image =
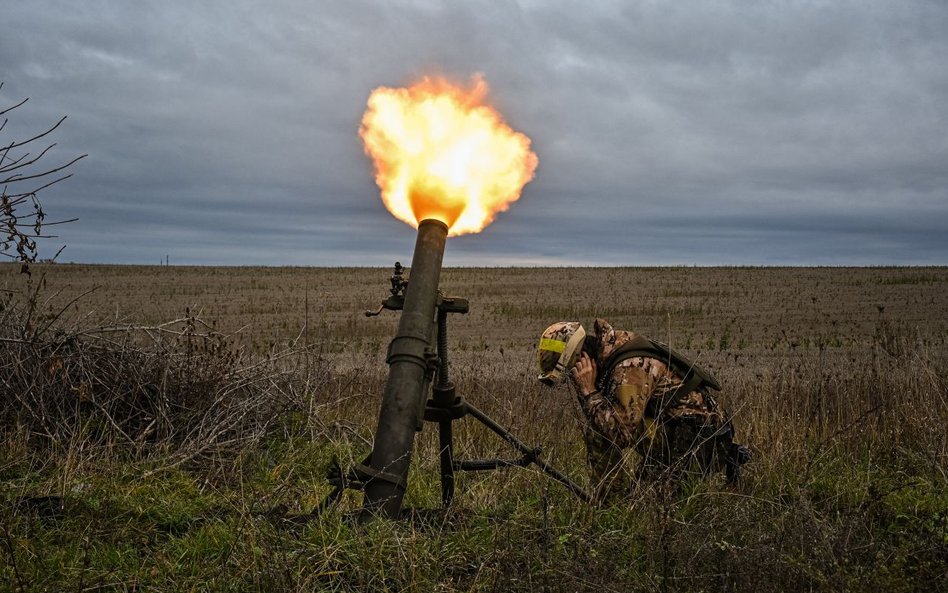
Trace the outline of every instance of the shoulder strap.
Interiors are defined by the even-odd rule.
[[[687,384],[689,388],[688,392],[701,387],[707,387],[714,390],[720,390],[721,386],[711,373],[697,365],[689,359],[665,344],[636,335],[633,339],[616,349],[603,364],[600,370],[597,385],[601,392],[605,393],[609,378],[618,364],[630,358],[643,357],[655,358],[666,363],[672,371],[683,378],[682,388]],[[677,389],[676,392],[680,393],[682,389]]]
[[[650,340],[655,347],[662,351],[662,359],[667,362],[670,361],[671,368],[686,380],[690,374],[701,379],[701,386],[705,386],[717,391],[721,391],[722,387],[713,375],[706,369],[696,364],[695,362],[678,351],[661,342]]]

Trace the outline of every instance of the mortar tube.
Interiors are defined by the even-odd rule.
[[[437,303],[439,281],[448,228],[442,221],[427,219],[420,222],[402,311],[396,335],[390,345],[387,361],[390,366],[388,379],[385,386],[371,458],[371,470],[399,479],[400,483],[382,479],[371,479],[365,487],[363,509],[359,519],[364,520],[374,516],[382,516],[392,519],[398,517],[404,497],[420,406],[419,400],[427,397],[425,375],[427,371],[426,351],[431,349],[431,337]]]

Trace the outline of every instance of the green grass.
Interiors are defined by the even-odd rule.
[[[155,463],[87,461],[71,468],[67,459],[50,460],[41,468],[9,471],[26,460],[4,459],[0,578],[8,590],[48,591],[113,590],[160,591],[380,591],[771,590],[920,590],[943,576],[948,552],[948,486],[942,473],[920,470],[915,458],[897,450],[852,454],[836,447],[810,456],[797,468],[761,461],[741,489],[730,489],[713,480],[688,483],[681,492],[665,496],[644,486],[612,505],[596,509],[580,504],[561,488],[533,471],[509,470],[486,478],[495,483],[515,481],[519,488],[494,495],[467,496],[462,485],[455,509],[396,522],[380,521],[360,526],[353,520],[359,499],[352,493],[338,507],[301,525],[284,521],[283,516],[307,513],[330,490],[321,477],[330,457],[346,450],[345,443],[314,442],[299,437],[270,443],[231,462],[233,466],[156,469]],[[433,464],[419,463],[413,474],[408,503],[434,506],[439,492]],[[29,508],[24,499],[52,493],[65,497],[65,511],[52,518]]]

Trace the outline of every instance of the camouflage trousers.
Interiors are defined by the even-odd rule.
[[[696,415],[672,418],[657,424],[654,438],[641,440],[637,449],[642,458],[639,472],[642,477],[650,479],[665,477],[677,480],[688,475],[704,476],[722,469],[731,435],[720,424],[709,422],[706,417]]]
[[[592,488],[593,499],[598,503],[602,503],[628,492],[631,485],[630,477],[623,466],[623,450],[610,440],[592,427],[587,425],[584,430],[584,438]]]
[[[729,445],[729,434],[723,434],[720,426],[706,424],[702,418],[685,416],[656,423],[653,434],[643,434],[634,448],[641,458],[634,471],[626,470],[623,461],[623,449],[590,426],[585,427],[584,436],[594,498],[598,502],[605,502],[629,492],[633,480],[646,480],[651,481],[666,479],[674,483],[690,475],[703,476],[723,468]]]

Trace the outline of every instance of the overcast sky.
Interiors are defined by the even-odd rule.
[[[0,29],[0,107],[30,96],[0,135],[5,144],[69,115],[45,160],[51,165],[85,152],[73,178],[42,195],[51,217],[81,219],[60,228],[58,244],[47,244],[45,255],[66,243],[60,261],[157,263],[168,255],[172,264],[383,265],[409,260],[415,232],[385,211],[356,131],[370,92],[376,86],[405,86],[424,74],[440,74],[461,82],[481,72],[491,87],[490,99],[512,127],[531,136],[540,167],[520,200],[482,233],[449,240],[445,265],[860,264],[948,264],[948,1],[713,2],[559,2],[555,1],[413,2],[159,2],[30,0],[5,4]]]

